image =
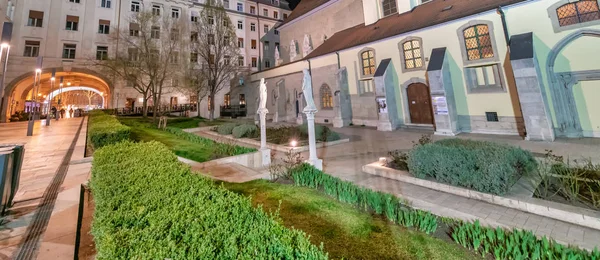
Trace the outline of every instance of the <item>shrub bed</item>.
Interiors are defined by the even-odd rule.
[[[258,132],[258,128],[256,125],[250,124],[242,124],[244,125],[235,126],[237,127],[233,128],[232,133],[233,137],[237,138],[241,138],[254,136]]]
[[[438,226],[437,217],[427,212],[412,209],[401,203],[399,199],[391,194],[381,192],[377,192],[370,189],[359,187],[352,183],[326,174],[307,164],[304,164],[292,169],[290,174],[296,186],[304,186],[320,190],[328,195],[346,203],[352,204],[364,210],[385,216],[390,221],[406,227],[413,227],[428,234],[435,232]]]
[[[327,254],[323,250],[313,245],[302,231],[286,228],[275,220],[276,216],[272,216],[261,209],[253,208],[250,199],[236,194],[214,184],[209,179],[192,173],[189,167],[177,161],[177,157],[163,145],[157,142],[135,143],[128,141],[98,149],[94,156],[90,186],[95,200],[95,209],[91,232],[97,247],[97,259],[296,259],[327,259]]]
[[[315,125],[315,137],[317,141],[326,142],[330,142],[339,140],[340,138],[339,134],[337,132],[331,131],[329,127],[321,125]],[[298,127],[303,134],[308,135],[308,127],[307,123],[302,125]]]
[[[208,146],[212,146],[215,147],[215,152],[219,157],[223,157],[239,155],[258,151],[254,148],[250,148],[231,144],[221,143],[205,138],[199,136],[191,133],[186,132],[181,129],[173,127],[168,127],[164,130],[175,135],[180,138],[191,142],[198,143]]]
[[[124,140],[128,140],[130,137],[130,127],[123,125],[113,116],[109,115],[102,111],[91,111],[88,121],[88,143],[90,143],[93,149],[97,149],[106,145],[117,143]]]
[[[219,134],[224,135],[231,135],[233,131],[233,129],[239,124],[233,123],[226,123],[228,124],[223,124],[216,127],[216,130]]]
[[[431,177],[441,182],[473,189],[478,191],[501,195],[505,194],[523,175],[533,173],[537,167],[537,163],[531,153],[519,148],[490,142],[459,139],[447,139],[432,143],[418,146],[411,150],[408,160],[408,167],[413,175],[419,178]]]

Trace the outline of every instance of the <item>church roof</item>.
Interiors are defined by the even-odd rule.
[[[322,5],[326,3],[331,0],[301,0],[299,4],[296,6],[292,12],[285,21],[278,26],[281,26],[301,16]]]
[[[370,25],[366,26],[362,24],[337,32],[329,38],[322,44],[305,57],[304,60],[346,49],[401,34],[435,25],[476,14],[495,9],[500,6],[504,6],[522,2],[528,0],[435,0],[418,6],[409,12],[387,16]],[[321,0],[311,0],[317,2]]]

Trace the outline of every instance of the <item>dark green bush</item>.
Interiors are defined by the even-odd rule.
[[[233,128],[232,133],[233,137],[237,138],[250,137],[255,134],[258,130],[258,126],[251,124],[242,124],[244,125],[235,126],[237,127]]]
[[[337,132],[331,131],[329,127],[322,125],[316,125],[315,123],[315,137],[317,141],[326,142],[330,142],[339,140],[341,138],[339,134]],[[308,124],[304,124],[299,126],[298,127],[303,134],[308,135]]]
[[[474,250],[484,256],[491,253],[497,259],[596,259],[600,259],[600,252],[596,249],[592,252],[590,252],[573,247],[564,246],[552,240],[548,240],[545,236],[541,239],[537,238],[531,231],[515,230],[510,231],[499,228],[494,229],[481,226],[478,221],[471,223],[461,223],[454,227],[451,234],[452,238],[458,243],[463,246]]]
[[[234,123],[229,123],[225,124],[219,125],[216,127],[216,130],[219,134],[224,135],[231,135],[233,130],[238,124]]]
[[[389,220],[395,223],[408,227],[413,227],[422,231],[428,234],[434,232],[437,228],[437,217],[427,212],[412,209],[402,204],[398,198],[390,194],[381,192],[377,192],[367,188],[360,187],[351,182],[345,181],[327,174],[307,164],[303,164],[291,170],[291,176],[297,186],[304,186],[320,190],[340,201],[354,205],[361,209],[383,215]]]
[[[162,144],[153,141],[146,143],[124,142],[102,148],[95,152],[94,156],[90,186],[94,197],[95,208],[91,232],[94,238],[98,259],[326,259],[327,255],[322,249],[312,245],[303,231],[286,228],[275,219],[276,217],[252,206],[251,199],[234,193],[216,185],[208,179],[197,174],[193,174],[188,166],[178,162],[177,157]]]
[[[408,167],[413,175],[419,178],[431,177],[441,182],[489,193],[500,195],[505,194],[523,175],[533,173],[537,167],[537,163],[532,154],[528,151],[515,147],[490,142],[459,139],[448,139],[415,147],[409,154]]]
[[[88,127],[88,141],[92,146],[93,149],[97,149],[106,145],[117,143],[130,138],[130,127],[123,125],[113,116],[105,114],[103,111],[96,110],[90,112]]]

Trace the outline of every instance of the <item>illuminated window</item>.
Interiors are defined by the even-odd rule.
[[[421,40],[408,40],[402,44],[404,63],[405,69],[410,69],[421,68],[423,67],[423,63],[421,47]]]
[[[325,84],[324,83],[321,87],[320,91],[321,97],[321,108],[324,109],[332,109],[333,107],[333,96],[331,90],[329,86]]]
[[[600,9],[597,0],[582,0],[580,1],[566,4],[556,9],[560,27],[565,26],[597,20],[600,20]]]
[[[368,50],[361,53],[362,69],[362,73],[364,76],[373,75],[375,72],[375,64],[374,51],[372,50]]]
[[[480,24],[466,28],[463,32],[464,39],[465,43],[465,47],[467,52],[467,58],[469,61],[490,58],[494,58],[494,53],[490,34],[488,25]]]

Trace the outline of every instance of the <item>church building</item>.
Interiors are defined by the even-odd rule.
[[[455,135],[461,133],[520,135],[529,140],[553,141],[556,137],[600,137],[600,66],[600,9],[598,0],[381,0],[303,0],[287,19],[277,27],[282,44],[274,50],[275,66],[252,74],[243,90],[245,99],[252,100],[256,97],[260,78],[266,79],[269,96],[267,105],[272,121],[304,122],[302,110],[305,105],[302,89],[302,69],[308,69],[312,77],[313,97],[317,106],[316,122],[341,127],[360,125],[375,127],[381,131],[391,131],[401,128],[433,129],[439,135]],[[248,102],[248,111],[256,111],[256,102]]]

